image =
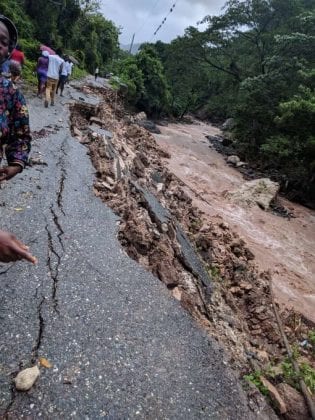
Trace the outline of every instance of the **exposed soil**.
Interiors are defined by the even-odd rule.
[[[279,364],[285,352],[272,307],[270,264],[258,267],[259,247],[252,239],[247,243],[243,240],[245,229],[235,229],[236,223],[240,226],[251,223],[253,228],[252,237],[257,237],[257,230],[246,213],[234,212],[235,216],[231,224],[228,211],[221,206],[220,215],[215,204],[223,182],[215,176],[216,162],[204,162],[202,171],[196,171],[191,162],[201,164],[193,153],[181,154],[179,145],[170,144],[167,140],[170,130],[175,130],[175,126],[161,127],[162,134],[159,139],[160,146],[148,131],[134,123],[134,117],[126,112],[114,93],[108,89],[96,90],[103,95],[104,103],[92,111],[82,103],[73,105],[71,119],[72,131],[79,141],[87,146],[96,171],[95,193],[120,216],[119,238],[126,251],[130,256],[156,275],[201,325],[227,349],[231,364],[242,373],[248,372],[254,366],[262,369],[270,363]],[[183,228],[207,270],[211,287],[203,282],[187,264],[183,256],[176,232],[177,222]],[[299,342],[307,337],[310,325],[300,313],[281,306],[281,316],[290,342]],[[154,196],[171,215],[159,218],[146,197],[144,191]],[[312,347],[301,348],[301,353],[313,364]],[[200,144],[193,140],[194,145],[204,155],[204,146],[209,150],[207,139],[202,139]],[[235,182],[228,167],[223,179],[228,183]],[[259,242],[271,241],[265,232]],[[189,133],[197,128],[190,125]],[[210,190],[206,188],[209,182],[213,186]],[[86,91],[94,88],[85,86]],[[176,128],[184,131],[186,127]],[[267,251],[260,249],[262,255]],[[271,246],[271,253],[275,252]]]

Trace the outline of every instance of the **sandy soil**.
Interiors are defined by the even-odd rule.
[[[219,130],[213,126],[200,123],[189,125],[170,124],[166,127],[159,127],[162,133],[154,136],[158,143],[163,149],[170,153],[171,158],[165,160],[168,168],[186,184],[186,191],[191,197],[196,206],[212,219],[221,219],[242,236],[255,256],[258,267],[263,270],[271,270],[274,289],[278,302],[301,313],[310,320],[315,322],[315,251],[315,212],[281,198],[281,204],[294,213],[295,217],[289,220],[257,208],[243,208],[229,202],[225,197],[226,192],[236,190],[244,181],[242,175],[235,169],[227,165],[223,157],[210,147],[205,135],[212,135],[219,134]]]

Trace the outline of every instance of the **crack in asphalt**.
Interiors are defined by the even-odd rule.
[[[64,245],[61,237],[62,237],[63,234],[64,236],[64,232],[59,221],[59,219],[55,211],[54,210],[53,205],[51,205],[50,210],[53,217],[53,220],[59,232],[57,236],[58,240],[63,251],[65,251]]]
[[[0,272],[0,276],[1,275],[5,274],[15,266],[15,263],[11,264],[6,270]]]
[[[63,207],[62,201],[63,197],[64,185],[66,178],[67,174],[66,170],[64,166],[65,162],[65,159],[64,159],[67,155],[65,148],[67,137],[65,137],[62,143],[60,148],[61,154],[58,161],[56,165],[61,167],[61,177],[59,183],[59,188],[57,194],[57,204],[62,214],[65,216],[65,213]]]
[[[62,198],[64,197],[62,197],[64,189],[64,184],[66,177],[66,172],[64,168],[62,167],[61,177],[60,180],[59,185],[59,189],[57,195],[57,203],[60,210],[65,217],[65,213],[63,209]]]
[[[47,264],[49,271],[51,277],[53,281],[52,288],[52,295],[53,305],[56,312],[59,313],[58,308],[58,301],[56,297],[57,293],[59,277],[58,279],[59,272],[59,268],[61,263],[61,258],[57,252],[54,248],[52,235],[47,225],[46,224],[45,228],[48,238],[48,247]],[[54,266],[51,256],[53,253],[57,259],[55,267]]]
[[[10,411],[15,401],[17,394],[17,392],[14,385],[12,384],[11,383],[10,390],[11,396],[9,404],[7,406],[4,411],[3,415],[4,416],[0,418],[4,420],[9,420],[12,418],[11,415]]]
[[[38,358],[38,352],[40,348],[43,335],[45,326],[44,317],[43,319],[42,311],[43,305],[45,301],[45,297],[43,295],[42,298],[38,306],[38,311],[37,309],[39,325],[38,332],[35,344],[32,350],[33,357],[32,358],[32,363],[36,363],[36,362]]]

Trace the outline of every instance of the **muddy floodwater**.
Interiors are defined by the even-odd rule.
[[[243,176],[235,169],[227,165],[223,156],[210,147],[209,142],[205,136],[219,134],[219,130],[212,126],[197,122],[191,125],[181,124],[170,124],[166,127],[158,127],[162,130],[160,135],[155,135],[158,144],[171,155],[171,159],[166,159],[165,163],[172,172],[186,184],[185,190],[193,200],[194,205],[204,212],[205,217],[211,220],[222,220],[228,223],[246,242],[251,250],[255,255],[256,263],[261,270],[269,270],[272,274],[274,291],[278,302],[296,310],[315,323],[315,212],[281,198],[281,204],[290,210],[296,216],[289,220],[262,210],[258,207],[252,208],[244,208],[230,202],[225,198],[227,191],[232,191],[238,188],[245,182]]]

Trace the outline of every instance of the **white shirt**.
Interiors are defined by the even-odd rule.
[[[67,75],[65,76],[71,75],[71,63],[66,61],[63,65],[62,75]]]
[[[64,62],[62,68],[61,75],[66,76],[68,76],[69,72],[69,63],[65,61]]]
[[[57,55],[49,55],[49,62],[48,66],[47,77],[57,80],[59,79],[59,73],[60,67],[64,62],[64,60],[60,57]]]

